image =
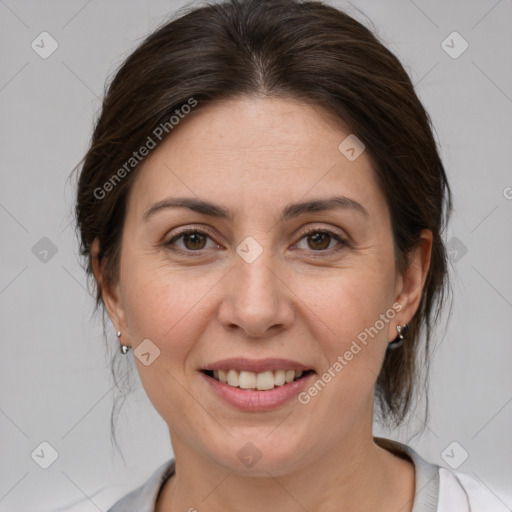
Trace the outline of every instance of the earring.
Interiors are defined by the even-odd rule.
[[[392,341],[388,343],[388,347],[387,348],[391,350],[398,348],[402,346],[404,341],[404,334],[408,327],[408,326],[409,325],[405,324],[402,326],[398,325],[397,328],[398,334],[396,338]]]
[[[127,354],[131,347],[123,344],[120,345],[120,350],[122,354]],[[121,336],[121,331],[118,331],[117,333],[117,337],[120,338]]]

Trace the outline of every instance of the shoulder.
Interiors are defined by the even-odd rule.
[[[408,456],[415,468],[415,474],[416,492],[412,512],[510,512],[503,501],[483,482],[479,479],[465,473],[448,469],[428,461],[418,454],[412,447],[393,440],[381,438],[374,438],[377,444],[399,456]]]
[[[510,511],[487,486],[481,481],[468,474],[458,471],[448,469],[437,464],[429,462],[419,455],[415,450],[408,446],[402,445],[413,460],[417,474],[416,482],[420,484],[417,496],[421,496],[423,485],[431,490],[429,499],[417,501],[432,504],[431,509],[437,512],[505,512]],[[424,510],[431,510],[427,505]],[[424,511],[421,506],[418,511]],[[413,512],[417,512],[414,507]]]
[[[475,512],[505,512],[509,511],[508,507],[482,482],[476,478],[468,474],[439,467],[440,484],[439,487],[439,505],[438,512],[448,512],[454,510],[461,510]]]
[[[144,484],[130,492],[112,505],[107,512],[133,512],[135,509],[138,512],[154,512],[156,501],[159,493],[164,483],[175,472],[175,459],[170,459],[155,470]]]

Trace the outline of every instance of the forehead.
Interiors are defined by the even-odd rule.
[[[221,203],[231,210],[268,210],[301,198],[343,195],[376,207],[382,207],[383,198],[377,186],[371,160],[366,150],[352,162],[338,148],[351,133],[349,127],[330,112],[317,105],[311,105],[290,99],[240,97],[211,104],[182,119],[172,132],[145,160],[132,187],[129,209],[140,211],[151,203],[162,199],[167,195],[182,195],[205,198]]]

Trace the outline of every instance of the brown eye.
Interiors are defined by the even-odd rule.
[[[170,239],[169,241],[164,243],[165,246],[171,249],[180,250],[184,252],[198,252],[205,248],[207,241],[210,237],[207,233],[199,230],[188,230],[180,233]],[[175,243],[181,240],[182,244],[181,247]]]
[[[187,249],[196,250],[204,248],[206,237],[196,232],[192,233],[183,235],[184,244]]]
[[[299,248],[316,252],[332,253],[340,250],[349,244],[338,234],[328,230],[314,229],[310,229],[302,236],[301,240],[307,240],[306,247],[299,247]],[[337,241],[337,246],[329,248],[333,241]],[[297,245],[300,245],[300,241]]]
[[[319,232],[312,235],[307,235],[308,241],[313,242],[309,244],[309,247],[315,250],[320,250],[327,249],[330,243],[331,237],[326,233]]]

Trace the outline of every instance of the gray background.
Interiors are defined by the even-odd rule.
[[[160,1],[30,1],[0,0],[1,185],[0,190],[1,266],[0,271],[1,344],[0,373],[0,511],[106,510],[111,503],[142,482],[173,454],[165,424],[152,407],[140,386],[129,398],[120,420],[118,433],[125,461],[111,448],[109,419],[113,396],[109,365],[98,317],[91,319],[93,299],[87,292],[84,274],[79,264],[72,220],[74,181],[67,178],[86,150],[105,82],[136,44],[184,2]],[[510,438],[512,419],[512,337],[510,327],[512,308],[511,232],[512,208],[512,64],[512,0],[451,1],[401,0],[386,1],[356,0],[353,4],[374,22],[379,36],[403,62],[433,120],[455,197],[455,211],[447,236],[453,262],[454,306],[448,328],[441,327],[437,337],[445,339],[434,354],[430,391],[431,414],[423,434],[414,436],[420,421],[421,409],[410,427],[391,433],[374,431],[410,443],[423,457],[447,467],[470,454],[458,469],[483,481],[496,495],[496,511],[512,508],[512,445]],[[48,469],[42,469],[30,455],[45,440],[58,452],[59,457]],[[44,60],[30,45],[45,30],[59,43],[56,51]],[[447,54],[441,43],[456,30],[470,45],[457,59]],[[330,2],[347,10],[368,25],[368,20],[345,2]],[[452,53],[461,50],[462,39],[447,39]],[[117,350],[117,340],[111,328],[109,335],[110,350]],[[125,363],[135,371],[131,352]],[[47,237],[58,251],[43,253],[50,247]]]

